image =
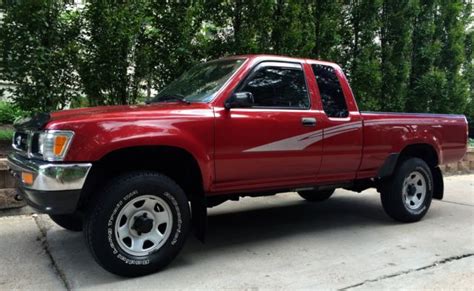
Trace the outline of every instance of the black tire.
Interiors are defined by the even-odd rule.
[[[426,162],[418,158],[408,158],[400,163],[397,167],[392,177],[384,182],[381,191],[381,200],[384,209],[387,214],[394,219],[401,222],[415,222],[420,220],[427,212],[431,204],[433,193],[433,180],[431,171]],[[424,191],[417,190],[417,184],[421,183],[420,186],[425,185],[425,195],[420,195]],[[419,206],[411,201],[409,197],[413,197],[417,195]],[[409,185],[414,185],[413,195],[409,193]],[[414,184],[410,179],[418,179]],[[407,178],[407,186],[403,184]],[[419,178],[413,175],[420,175]]]
[[[49,215],[50,218],[58,225],[67,230],[72,231],[78,232],[82,231],[83,227],[83,215],[79,213],[72,213],[74,214],[54,215]]]
[[[324,201],[328,199],[332,196],[335,191],[335,189],[327,189],[325,190],[315,190],[301,191],[297,192],[301,197],[308,201],[313,202],[320,202]]]
[[[183,246],[190,228],[190,211],[187,197],[181,187],[168,177],[155,172],[133,172],[120,176],[113,180],[106,186],[91,200],[85,217],[84,232],[86,242],[96,261],[106,270],[117,275],[129,277],[140,276],[156,272],[170,263],[177,255]],[[131,201],[145,195],[156,197],[168,205],[171,213],[172,221],[168,238],[163,240],[162,246],[141,256],[135,256],[128,253],[120,246],[115,234],[115,229],[120,211]],[[129,219],[136,221],[136,216]],[[158,227],[154,223],[152,227]]]

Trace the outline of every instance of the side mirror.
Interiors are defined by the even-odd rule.
[[[227,100],[225,104],[225,108],[228,110],[232,108],[242,108],[251,107],[254,103],[254,98],[252,93],[248,92],[237,92],[239,93],[235,93]]]

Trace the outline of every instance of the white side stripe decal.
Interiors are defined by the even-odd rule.
[[[358,121],[336,126],[323,130],[322,129],[300,135],[284,139],[252,148],[246,150],[243,152],[259,152],[282,151],[297,151],[302,150],[309,146],[322,140],[333,136],[352,131],[356,130],[362,127],[362,122]]]
[[[397,124],[404,125],[436,125],[440,123],[440,121],[431,119],[419,119],[415,120],[405,119],[387,118],[389,119],[377,119],[364,121],[364,125],[368,126],[385,125],[399,125]]]
[[[259,152],[282,151],[296,151],[305,149],[307,147],[324,139],[341,134],[356,130],[362,127],[362,121],[352,122],[346,124],[334,126],[323,130],[322,129],[270,143],[245,150],[244,152]],[[414,120],[395,118],[390,118],[386,119],[380,119],[368,120],[364,122],[364,126],[395,125],[439,125],[439,121],[431,119],[418,120]]]

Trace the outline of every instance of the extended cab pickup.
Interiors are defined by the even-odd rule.
[[[337,187],[359,192],[374,186],[381,194],[382,204],[387,214],[398,221],[409,222],[420,220],[426,213],[433,198],[443,199],[443,180],[439,165],[459,161],[467,151],[467,119],[461,115],[415,114],[360,112],[346,78],[338,65],[314,60],[262,55],[249,55],[225,58],[200,64],[192,68],[143,105],[98,107],[62,111],[38,115],[17,124],[13,141],[14,153],[9,156],[9,167],[18,180],[19,190],[26,201],[41,212],[48,213],[55,222],[67,229],[79,231],[83,229],[86,241],[97,262],[111,272],[125,276],[138,276],[156,271],[168,264],[179,252],[192,226],[202,239],[206,224],[207,207],[244,196],[269,195],[293,190],[308,201],[321,201],[329,198]]]

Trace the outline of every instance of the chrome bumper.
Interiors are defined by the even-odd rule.
[[[34,160],[30,160],[18,154],[10,154],[8,157],[8,166],[13,175],[18,179],[19,186],[25,190],[44,191],[59,191],[78,190],[82,189],[88,174],[92,166],[92,163],[73,163],[63,164],[46,162]],[[24,172],[33,173],[33,183],[29,185],[24,184],[21,179],[21,173]]]

